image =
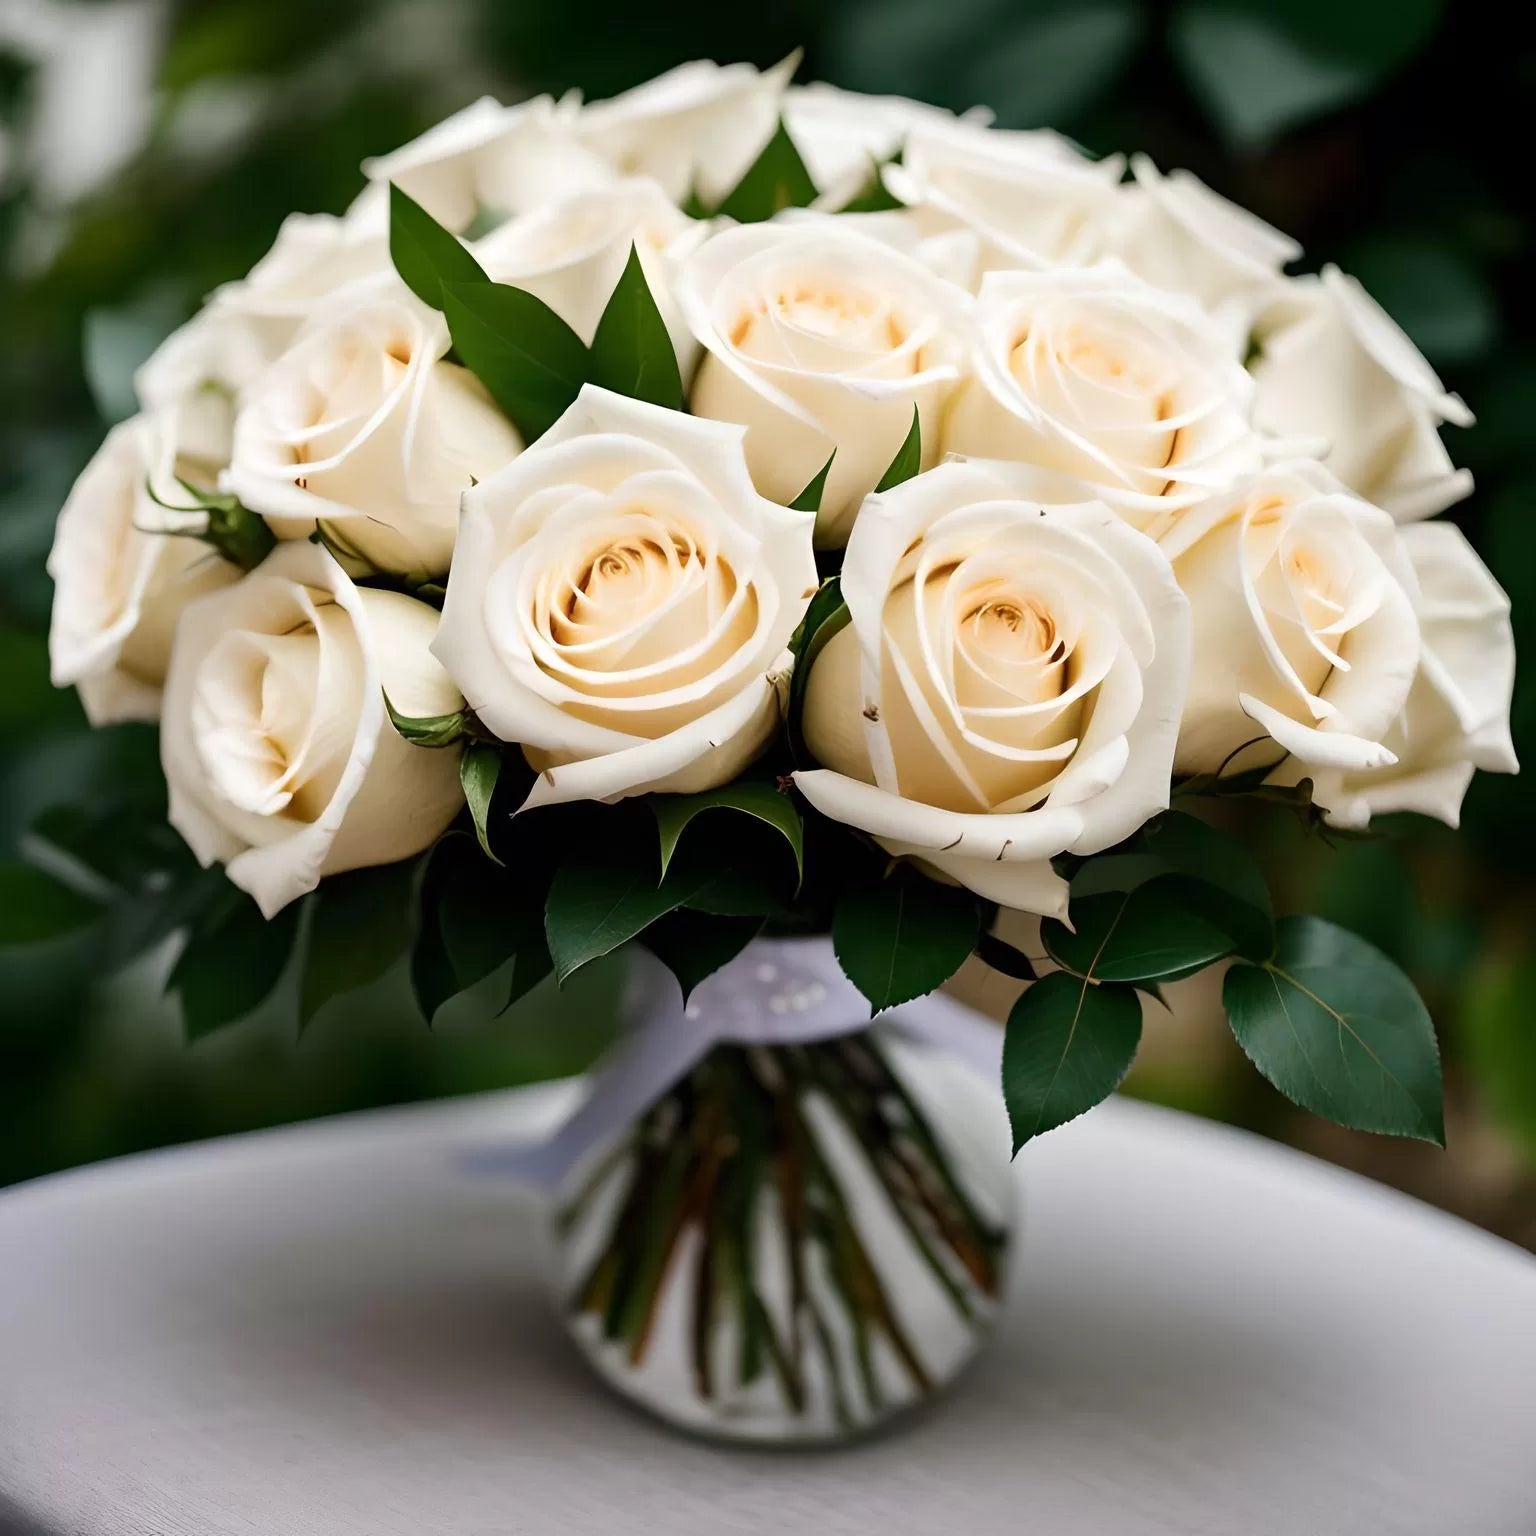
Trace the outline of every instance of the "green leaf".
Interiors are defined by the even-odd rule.
[[[42,870],[21,861],[0,861],[0,946],[20,945],[49,940],[80,929],[95,921],[103,913],[101,904],[69,887]]]
[[[1299,1105],[1348,1128],[1412,1137],[1445,1145],[1439,1055],[1432,1022],[1412,983],[1386,956],[1357,936],[1315,917],[1286,917],[1278,923],[1275,959],[1262,966],[1235,964],[1226,977],[1223,999],[1234,1035],[1249,1058],[1279,1091]]]
[[[683,408],[683,389],[676,353],[664,321],[648,285],[636,246],[632,244],[627,263],[598,323],[589,352],[588,380],[603,388],[675,411]]]
[[[1186,0],[1174,13],[1169,27],[1172,50],[1196,92],[1229,139],[1244,146],[1265,142],[1296,124],[1335,110],[1361,97],[1427,44],[1441,19],[1442,0],[1353,0],[1349,5],[1329,5],[1317,0]]]
[[[696,986],[737,956],[762,929],[764,920],[760,916],[724,917],[679,908],[656,920],[642,934],[642,942],[675,974],[686,1002]]]
[[[920,422],[918,408],[914,406],[911,427],[896,455],[876,486],[877,493],[886,491],[915,476],[920,471],[922,451]]]
[[[659,833],[661,873],[665,877],[682,835],[696,817],[708,811],[727,810],[755,818],[779,831],[794,854],[797,879],[803,876],[803,829],[800,815],[791,799],[772,783],[759,780],[741,780],[714,790],[687,795],[654,795],[645,797],[656,819]],[[725,827],[717,829],[722,838],[730,836]]]
[[[782,120],[780,120],[768,142],[734,188],[719,205],[716,212],[742,223],[765,221],[787,208],[809,206],[818,194],[818,190]]]
[[[1071,900],[1071,916],[1075,931],[1054,918],[1042,923],[1042,942],[1056,963],[1080,976],[1107,982],[1135,982],[1186,975],[1232,953],[1233,939],[1179,899],[1179,883],[1162,878],[1139,886],[1132,893],[1109,893]]]
[[[479,844],[486,856],[497,863],[501,862],[490,844],[489,819],[492,801],[502,769],[502,755],[499,748],[484,742],[476,742],[465,752],[460,764],[461,783]]]
[[[656,920],[682,904],[682,893],[662,887],[654,870],[639,860],[579,854],[560,866],[550,887],[545,913],[546,940],[559,979],[562,983],[582,965],[623,945]]]
[[[1267,884],[1257,862],[1242,844],[1189,813],[1169,810],[1152,821],[1127,842],[1085,861],[1072,877],[1073,902],[1108,892],[1131,893],[1149,882],[1171,876],[1183,877],[1176,886],[1167,886],[1170,895],[1233,939],[1236,950],[1247,958],[1261,961],[1271,953],[1274,940],[1274,920]]]
[[[535,296],[506,284],[444,282],[443,308],[457,353],[515,425],[527,444],[541,436],[575,400],[588,374],[588,351],[575,332],[551,309]]]
[[[981,908],[975,897],[963,888],[941,884],[901,865],[885,878],[853,885],[838,899],[833,922],[833,945],[843,970],[870,1002],[873,1014],[933,991],[949,979],[975,948],[981,932]]]
[[[753,817],[729,840],[691,840],[674,856],[663,879],[660,874],[654,827],[616,819],[606,831],[587,838],[564,859],[551,882],[545,909],[545,935],[558,977],[562,982],[581,966],[620,947],[665,914],[683,907],[723,917],[762,917],[783,908],[769,870],[772,863],[750,833],[761,824]],[[763,827],[763,837],[780,843],[781,828]]]
[[[389,190],[389,252],[397,273],[416,296],[433,309],[444,310],[443,285],[449,283],[488,283],[489,279],[473,254],[456,236],[442,226],[401,189],[392,183]]]
[[[1095,985],[1058,971],[1029,986],[1012,1008],[1006,1026],[1003,1056],[1003,1092],[1012,1128],[1014,1153],[1034,1137],[1071,1120],[1105,1099],[1121,1083],[1134,1059],[1141,1037],[1141,1005],[1135,993],[1126,987]]]
[[[819,513],[828,476],[837,452],[835,448],[821,469],[793,500],[788,504],[790,510]]]
[[[413,745],[425,748],[441,748],[456,744],[472,734],[474,717],[467,709],[429,717],[408,717],[398,712],[386,694],[385,703],[391,724],[400,736]]]
[[[410,946],[414,927],[414,896],[418,860],[409,860],[394,864],[328,876],[305,901],[310,909],[299,995],[299,1029],[305,1029],[324,1005],[334,997],[361,988],[383,975]]]
[[[178,994],[186,1037],[193,1041],[248,1016],[269,997],[287,968],[297,938],[300,903],[291,903],[268,921],[247,893],[229,885],[225,898],[204,908],[192,924],[184,946],[167,981],[167,991]]]
[[[976,956],[993,969],[1016,980],[1033,981],[1037,979],[1037,972],[1029,957],[1012,945],[992,934],[984,932],[977,941]]]
[[[523,971],[542,963],[544,973],[550,968],[543,940],[543,885],[486,860],[474,839],[458,831],[446,833],[434,847],[424,869],[420,893],[420,919],[412,960],[412,986],[419,1006],[429,1025],[445,1002],[486,978],[514,957],[524,960]]]
[[[492,868],[468,838],[449,833],[439,840],[425,860],[420,889],[417,931],[412,950],[410,970],[412,993],[427,1024],[432,1025],[440,1008],[463,989],[447,948],[441,913],[442,898],[452,874],[448,867],[454,858],[449,848],[456,842],[464,843],[482,867]]]

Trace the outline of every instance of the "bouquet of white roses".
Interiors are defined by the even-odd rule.
[[[122,844],[110,887],[137,937],[184,933],[171,982],[198,1033],[245,1014],[296,964],[303,1017],[406,952],[424,1013],[512,960],[512,996],[636,940],[673,970],[685,996],[762,935],[825,934],[873,1014],[934,992],[973,954],[1027,984],[1006,1023],[1001,1084],[1017,1147],[1109,1095],[1138,1049],[1142,993],[1220,962],[1232,1030],[1261,1073],[1294,1101],[1351,1127],[1442,1139],[1436,1038],[1409,981],[1364,941],[1312,916],[1276,916],[1255,858],[1195,809],[1237,795],[1287,803],[1322,829],[1364,830],[1382,812],[1419,811],[1453,823],[1474,768],[1511,772],[1512,639],[1504,596],[1443,510],[1471,490],[1438,434],[1472,419],[1384,312],[1347,275],[1285,276],[1297,246],[1191,178],[913,103],[788,84],[792,61],[773,71],[691,64],[611,101],[479,102],[366,169],[369,184],[343,217],[293,215],[250,275],[219,290],[140,372],[141,414],[115,428],[64,506],[52,557],[54,681],[76,686],[94,722],[158,718],[170,820],[195,858],[148,834]],[[653,1094],[635,1123],[630,1180],[574,1299],[639,1361],[674,1248],[700,1232],[698,1390],[720,1391],[711,1329],[733,1315],[743,1381],[766,1373],[793,1404],[830,1332],[797,1281],[783,1327],[750,1282],[751,1241],[733,1221],[771,1183],[791,1243],[822,1254],[863,1366],[864,1416],[881,1395],[871,1333],[920,1388],[923,1374],[816,1147],[815,1125],[774,1117],[808,1085],[840,1107],[958,1310],[995,1291],[998,1242],[872,1036],[717,1052]],[[77,852],[101,847],[88,808],[39,832]],[[1042,920],[1029,954],[996,932],[1003,910]]]

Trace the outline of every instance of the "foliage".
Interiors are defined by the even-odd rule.
[[[1,775],[7,877],[48,895],[4,900],[7,921],[34,924],[26,945],[4,952],[4,984],[22,1012],[49,1022],[15,1055],[0,1118],[17,1136],[37,1122],[7,1107],[69,1103],[101,954],[139,960],[166,940],[166,921],[189,934],[170,978],[194,1033],[286,1004],[310,927],[347,920],[310,909],[257,941],[249,907],[209,899],[224,888],[196,869],[165,829],[152,749],[136,728],[87,733],[71,700],[47,695],[38,637],[46,623],[48,586],[40,568],[64,488],[100,433],[77,342],[88,312],[140,321],[95,331],[128,347],[146,316],[186,314],[198,296],[247,269],[293,207],[340,208],[355,190],[352,164],[441,116],[442,91],[467,100],[478,61],[506,93],[582,83],[600,94],[653,73],[687,54],[752,55],[765,63],[804,40],[813,75],[965,105],[987,98],[1009,126],[1053,123],[1095,147],[1145,146],[1161,159],[1190,163],[1221,189],[1300,236],[1316,258],[1357,267],[1485,421],[1465,440],[1483,489],[1459,515],[1516,597],[1520,644],[1531,644],[1529,499],[1536,492],[1528,403],[1536,396],[1531,313],[1518,255],[1530,232],[1499,103],[1516,98],[1529,44],[1491,31],[1490,17],[1425,1],[1326,8],[1308,0],[854,0],[779,16],[687,9],[638,38],[615,0],[572,15],[540,0],[519,7],[475,6],[472,44],[425,76],[362,64],[322,92],[302,72],[323,42],[357,50],[377,14],[359,0],[318,16],[311,7],[183,0],[163,68],[157,135],[114,184],[57,220],[29,160],[0,191],[0,245],[15,277],[2,299],[8,345],[0,367],[0,620],[4,620],[8,724]],[[1284,1092],[1317,1101],[1303,1054],[1276,1055],[1272,993],[1285,999],[1283,972],[1352,1021],[1340,999],[1306,980],[1344,961],[1376,970],[1385,950],[1424,980],[1437,1017],[1469,1031],[1447,1058],[1491,1084],[1529,1078],[1536,1038],[1509,1026],[1512,982],[1478,991],[1461,1007],[1464,977],[1509,974],[1530,912],[1536,821],[1518,784],[1480,783],[1468,802],[1466,844],[1448,853],[1431,835],[1411,828],[1385,856],[1346,848],[1324,874],[1321,860],[1290,860],[1280,909],[1344,907],[1375,943],[1368,959],[1338,936],[1274,919],[1248,878],[1183,858],[1157,839],[1203,836],[1164,816],[1143,844],[1096,857],[1071,874],[1075,935],[1051,925],[1046,952],[1078,975],[1047,979],[1031,995],[1042,1014],[1053,993],[1128,1017],[1119,988],[1152,983],[1222,946],[1239,957],[1233,1018],[1245,1047]],[[512,820],[522,768],[472,736],[457,740],[476,812],[413,871],[417,907],[391,924],[429,1015],[511,960],[519,982],[551,963],[545,905],[562,871],[541,839],[537,812]],[[422,234],[417,280],[459,311],[454,339],[460,358],[501,381],[498,397],[530,438],[588,378],[667,395],[663,354],[638,285],[589,350],[498,289],[494,297],[465,261]],[[792,893],[803,856],[806,898],[837,911],[843,883],[862,882],[849,911],[884,890],[883,861],[870,847],[801,818],[798,851],[787,832],[730,806],[700,808],[702,835],[718,818],[759,839],[769,877],[753,891],[713,885],[702,869],[646,938],[676,958],[687,926],[713,933],[722,955]],[[610,835],[655,892],[689,872],[704,838],[682,824],[664,867],[655,809],[596,808],[593,832]],[[1436,1135],[1426,1021],[1415,1014],[1412,1068],[1376,1085],[1373,1119]],[[243,138],[201,150],[185,132],[200,89],[234,78],[259,90],[260,108]],[[786,133],[731,193],[739,217],[806,201],[804,166]],[[1064,1071],[1028,1121],[1018,1085],[1009,1089],[1015,1123],[1040,1128],[1071,1107],[1065,1084],[1096,1093],[1130,1031],[1102,1026],[1100,1070],[1080,1072],[1074,1033]],[[835,581],[827,582],[799,638],[802,650],[822,645],[845,619]],[[310,1008],[339,1012],[370,964],[306,980]],[[1286,834],[1248,802],[1215,808],[1242,831],[1221,846],[1258,845]],[[484,913],[506,890],[496,882],[529,879],[541,902],[496,933]],[[242,958],[242,987],[216,1001],[208,962],[228,944]],[[1059,1034],[1059,1021],[1009,1027],[1014,1067]],[[1465,903],[1460,927],[1423,910],[1416,894],[1449,884]],[[523,339],[532,331],[552,341],[553,376],[534,384]],[[1533,751],[1531,683],[1522,679],[1516,709],[1517,744]],[[1337,1045],[1340,1026],[1326,1005],[1303,1019],[1317,1041]],[[67,856],[41,876],[30,860],[39,839]],[[1491,1113],[1509,1120],[1516,1094],[1483,1094]],[[474,851],[475,835],[508,862],[503,870]],[[561,925],[567,960],[590,948]],[[149,922],[146,889],[171,893]],[[64,804],[89,804],[92,815],[71,825]],[[1010,959],[982,929],[978,942],[997,961]]]

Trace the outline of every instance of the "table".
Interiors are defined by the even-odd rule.
[[[1112,1103],[1025,1151],[1026,1229],[1007,1322],[984,1360],[937,1410],[878,1442],[835,1455],[728,1452],[672,1437],[598,1389],[564,1339],[540,1288],[534,1205],[508,1184],[465,1176],[459,1153],[536,1130],[568,1101],[564,1085],[338,1119],[142,1156],[40,1181],[0,1196],[0,1532],[79,1536],[548,1536],[563,1532],[771,1533],[1109,1536],[1146,1533],[1530,1536],[1536,1529],[1536,1260],[1512,1247],[1400,1195],[1248,1135],[1128,1101]]]

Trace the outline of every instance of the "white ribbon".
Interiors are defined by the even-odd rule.
[[[586,1155],[649,1108],[717,1044],[791,1045],[863,1031],[872,1024],[866,999],[843,974],[827,938],[755,939],[738,957],[696,987],[686,1006],[673,974],[645,950],[634,952],[625,1017],[635,1020],[627,1036],[612,1049],[593,1076],[586,1097],[556,1131],[543,1141],[476,1155],[474,1169],[511,1175],[539,1190],[551,1193]],[[878,1021],[920,1042],[952,1054],[985,1077],[998,1078],[1001,1067],[1002,1031],[992,1020],[938,992],[881,1014]]]

